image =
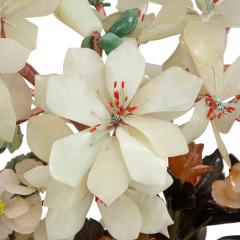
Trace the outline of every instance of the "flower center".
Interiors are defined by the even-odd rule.
[[[113,130],[123,123],[123,118],[129,115],[133,114],[133,112],[137,110],[137,106],[131,106],[128,101],[129,99],[126,92],[125,87],[125,83],[123,80],[119,85],[115,80],[113,87],[113,100],[111,100],[107,103],[106,104],[111,116],[111,118],[109,122],[107,122],[107,127],[109,130],[113,129]],[[91,127],[90,132],[94,132],[103,124],[98,124],[92,128]]]
[[[0,216],[4,214],[5,206],[4,202],[0,199]]]
[[[208,106],[208,111],[207,116],[211,121],[213,120],[217,120],[221,119],[222,116],[231,114],[237,109],[231,105],[233,101],[227,102],[226,103],[221,101],[220,99],[215,99],[211,96],[207,96],[206,98],[206,102]]]
[[[219,0],[205,0],[206,2],[206,4],[208,12],[212,11],[217,4],[218,4]]]

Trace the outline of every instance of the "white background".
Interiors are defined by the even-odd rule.
[[[65,54],[67,49],[73,47],[80,47],[82,39],[80,35],[61,23],[53,16],[47,16],[49,17],[36,18],[31,20],[39,26],[38,45],[37,49],[31,55],[29,61],[38,71],[41,74],[62,73],[62,66]],[[142,52],[145,57],[147,62],[158,64],[161,64],[169,57],[176,47],[178,42],[178,36],[173,37],[162,40],[149,43],[141,47]],[[225,57],[226,63],[232,63],[240,54],[240,29],[232,29],[229,34],[228,46]],[[240,235],[240,224],[231,224],[209,227],[208,232],[207,240],[216,240],[222,236],[238,234]],[[240,146],[239,142],[240,130],[240,123],[236,123],[229,134],[224,136],[223,139],[227,146],[229,152],[240,158]],[[196,141],[205,144],[204,155],[211,154],[216,149],[216,145],[213,134],[210,127],[201,138]],[[11,159],[11,155],[6,152],[0,156],[0,169],[3,168],[6,162]],[[27,153],[29,149],[25,141],[23,145],[13,156],[23,153]],[[100,215],[97,209],[93,207],[88,215],[99,220]],[[159,6],[152,4],[149,9],[150,12],[156,12],[159,10]],[[116,0],[109,0],[112,4],[112,6],[115,6]],[[111,12],[115,9],[113,8],[107,8],[107,12]],[[25,125],[23,125],[23,130],[25,129]],[[190,116],[186,116],[187,119]]]

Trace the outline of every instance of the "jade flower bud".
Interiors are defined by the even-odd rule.
[[[87,0],[61,0],[60,4],[55,12],[55,16],[64,23],[73,29],[78,32],[83,36],[86,37],[90,35],[95,31],[100,32],[102,31],[102,26],[101,22],[95,14]]]
[[[1,52],[0,59],[0,73],[15,73],[23,68],[27,60],[31,50],[35,49],[36,45],[37,33],[37,26],[36,26],[25,18],[44,16],[52,13],[56,8],[60,0],[23,0],[19,1],[1,0],[0,3],[0,52]]]

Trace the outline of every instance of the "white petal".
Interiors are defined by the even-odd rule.
[[[36,194],[33,195],[27,198],[26,199],[27,202],[29,207],[29,211],[23,215],[18,217],[19,218],[14,219],[15,224],[22,228],[28,229],[28,233],[32,233],[34,230],[38,225],[41,219],[42,211],[42,203],[40,195]]]
[[[27,138],[28,144],[31,150],[42,160],[48,163],[50,152],[55,141],[71,134],[72,132],[68,126],[67,125],[65,121],[57,116],[49,114],[44,114],[44,115],[33,117],[28,121],[27,132]]]
[[[185,111],[189,109],[193,105],[202,85],[202,80],[199,78],[185,71],[178,67],[174,67],[167,70],[157,77],[142,87],[136,94],[131,104],[135,106],[139,106],[136,112],[138,114],[143,114],[157,112],[174,112]]]
[[[107,207],[100,203],[99,206],[100,211],[102,215],[103,219],[102,219],[106,227],[110,233],[113,237],[119,240],[130,240],[137,239],[141,229],[142,221],[140,212],[136,205],[135,205],[127,196],[123,195],[110,205],[112,206]]]
[[[1,51],[0,60],[0,72],[3,73],[13,73],[17,72],[22,69],[25,65],[27,61],[28,57],[31,51],[25,48],[15,41],[10,39],[5,38],[1,38],[0,41],[0,53]]]
[[[13,107],[10,94],[8,89],[7,87],[1,79],[0,80],[0,94],[1,98],[0,105],[0,111],[1,115],[0,122],[0,139],[3,141],[11,142],[14,136],[16,125],[16,116]],[[1,63],[1,59],[0,61]]]
[[[12,199],[7,203],[7,204],[4,212],[5,216],[10,219],[16,218],[24,214],[28,211],[29,211],[29,206],[26,200],[20,197],[16,197]]]
[[[51,179],[48,185],[47,190],[46,196],[45,198],[44,205],[50,208],[63,211],[69,210],[77,207],[88,192],[87,185],[87,176],[84,176],[84,177],[80,183],[80,184],[75,187],[71,187],[55,180]]]
[[[167,209],[166,204],[160,197],[156,196],[149,196],[149,195],[137,192],[138,191],[129,190],[126,194],[129,198],[133,200],[140,210],[142,217],[142,227],[141,232],[143,233],[150,234],[159,233],[159,232],[169,237],[168,232],[168,226],[173,224],[174,223],[169,214]]]
[[[182,126],[181,129],[188,143],[188,144],[192,142],[198,138],[203,134],[207,127],[209,122],[209,120],[207,117],[207,110],[206,101],[207,100],[203,99],[202,100],[195,104],[194,112],[190,121]]]
[[[109,114],[106,107],[103,102],[99,98],[98,93],[94,90],[90,84],[86,84],[85,79],[80,76],[72,76],[65,75],[61,76],[51,75],[49,77],[47,89],[47,105],[51,111],[65,118],[73,120],[89,126],[94,126],[103,121],[109,118]]]
[[[22,186],[22,185],[13,184],[9,184],[8,186],[7,184],[6,190],[7,192],[18,195],[29,195],[35,192],[36,190],[35,188]]]
[[[11,17],[7,20],[12,24],[5,24],[5,25],[4,29],[7,37],[17,42],[27,49],[32,50],[34,50],[36,47],[37,39],[37,35],[38,27],[34,24],[27,20],[20,17]]]
[[[150,78],[154,78],[158,76],[158,75],[162,73],[162,66],[160,65],[153,64],[147,63],[146,66],[146,70],[145,68],[146,73]]]
[[[34,159],[24,159],[24,160],[16,164],[15,169],[17,175],[21,183],[26,184],[24,185],[29,186],[29,184],[24,177],[24,174],[28,171],[37,167],[37,166],[41,166],[42,164],[43,163]]]
[[[44,220],[42,221],[41,222],[37,228],[34,232],[34,239],[37,240],[49,240],[48,236],[47,235],[46,224]],[[63,240],[73,240],[75,236],[65,239],[60,239]]]
[[[2,76],[1,78],[8,88],[11,97],[12,103],[17,119],[17,120],[28,119],[30,116],[31,112],[32,98],[31,93],[29,88],[20,74],[16,73],[17,74],[7,74]]]
[[[49,238],[53,240],[69,238],[75,235],[81,229],[84,224],[86,216],[87,213],[92,202],[93,196],[89,193],[82,202],[75,208],[71,210],[67,211],[62,211],[51,209],[50,208],[47,214],[46,221],[47,234]]]
[[[154,118],[146,117],[135,116],[131,116],[124,119],[124,122],[130,125],[143,133],[147,138],[153,146],[156,153],[161,157],[170,157],[187,154],[188,148],[186,140],[184,136],[178,127],[172,123]]]
[[[114,92],[114,82],[117,82],[118,84],[119,91],[121,91],[121,82],[124,81],[125,83],[125,88],[126,94],[130,101],[139,87],[143,79],[145,71],[145,61],[142,55],[138,49],[132,43],[128,42],[124,42],[120,46],[110,53],[107,59],[106,64],[106,79],[109,92],[112,97]]]
[[[0,219],[0,239],[2,239],[6,240],[4,239],[8,240],[7,238],[12,232],[12,230],[7,227],[1,220],[1,217]]]
[[[222,139],[218,129],[217,128],[215,121],[211,121],[211,123],[214,134],[218,148],[218,149],[221,154],[221,155],[228,166],[231,166],[231,161],[226,147]]]
[[[50,175],[48,166],[38,166],[28,171],[24,174],[24,177],[28,182],[30,184],[34,187],[39,189],[44,188],[47,186],[50,180]]]
[[[66,137],[55,142],[51,151],[49,164],[51,176],[57,180],[61,182],[74,187],[78,185],[83,177],[89,169],[94,161],[97,153],[102,142],[101,139],[102,136],[98,137],[101,133],[96,132],[92,134],[88,129],[86,131],[73,135]]]
[[[96,196],[102,200],[105,204],[109,206],[115,200],[123,193],[127,190],[130,179],[126,166],[119,147],[118,141],[115,139],[109,139],[103,144],[101,149],[97,155],[96,159],[89,173],[88,182],[88,187],[91,192]]]
[[[216,59],[221,58],[225,50],[227,38],[225,27],[218,21],[205,21],[201,18],[196,18],[189,23],[184,31],[183,39],[184,39],[186,46],[190,52],[194,60],[199,64],[208,64],[216,61]]]
[[[215,15],[216,15],[221,17],[226,27],[239,27],[240,25],[240,18],[239,20],[240,10],[239,1],[237,0],[226,0],[224,1],[220,1],[219,3],[214,10]]]
[[[17,176],[13,170],[9,169],[4,169],[4,170],[0,172],[0,194],[1,198],[3,194],[6,190],[6,187],[11,184],[19,184],[19,180]]]
[[[240,94],[240,78],[239,80],[240,72],[240,57],[238,57],[234,63],[225,71],[223,79],[219,83],[217,96],[221,98],[222,100],[230,98]]]
[[[133,180],[130,184],[130,188],[137,190],[137,191],[145,193],[149,195],[155,196],[160,193],[167,189],[168,188],[172,185],[173,181],[172,177],[168,174],[166,176],[166,180],[165,184],[159,185],[157,186],[141,184],[134,181]]]
[[[134,137],[130,135],[126,128],[120,126],[117,130],[116,135],[119,141],[122,154],[128,169],[130,175],[133,180],[143,184],[158,185],[162,184],[165,180],[165,177],[167,173],[167,166],[166,159],[161,159],[156,155],[149,149]]]
[[[149,41],[151,40],[155,40],[175,35],[180,33],[183,31],[185,24],[185,18],[187,11],[187,0],[168,0],[164,4],[156,18],[149,26],[145,28],[141,34],[139,39],[140,43],[144,43]]]
[[[147,9],[148,4],[148,0],[130,0],[132,1],[126,0],[118,0],[117,7],[120,11],[122,11],[134,8],[143,9]]]
[[[55,14],[61,21],[81,34],[85,37],[90,35],[95,31],[101,32],[102,28],[102,25],[100,21],[94,13],[90,6],[88,2],[88,0],[80,0],[82,1],[74,0],[62,0],[55,13]]]

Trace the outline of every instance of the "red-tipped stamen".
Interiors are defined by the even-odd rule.
[[[129,113],[130,112],[131,113],[135,111],[137,108],[136,106],[131,106],[133,107],[129,106],[127,109]]]
[[[120,100],[119,99],[120,96],[118,91],[114,91],[114,96],[116,100]]]
[[[117,85],[117,81],[115,81],[114,83],[114,87],[116,90]]]
[[[113,102],[111,100],[109,103],[109,106],[111,109],[114,108]]]
[[[125,82],[123,80],[121,84],[123,89],[125,88]]]

